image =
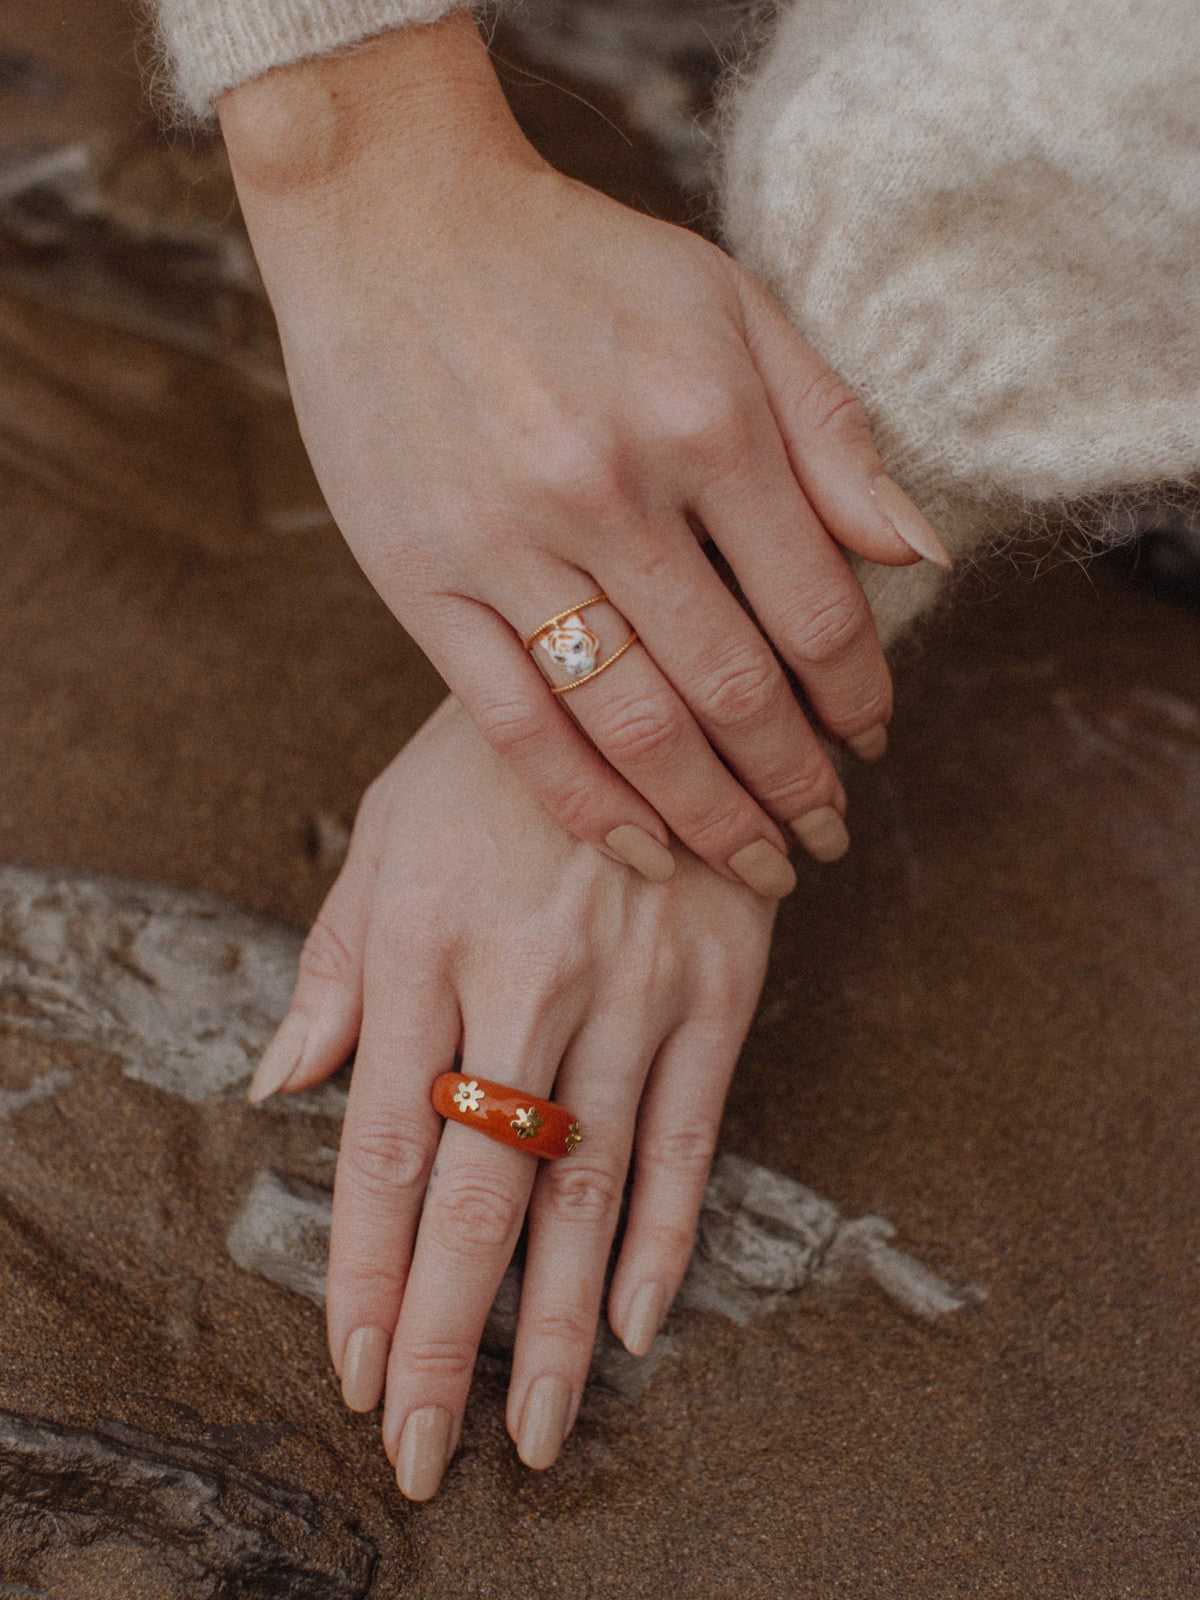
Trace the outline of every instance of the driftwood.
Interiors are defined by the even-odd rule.
[[[20,1563],[48,1543],[84,1547],[110,1538],[139,1547],[181,1600],[363,1600],[370,1589],[378,1555],[373,1542],[308,1493],[234,1466],[217,1453],[109,1421],[87,1431],[0,1410],[0,1502],[3,1506],[3,1553],[7,1563]]]

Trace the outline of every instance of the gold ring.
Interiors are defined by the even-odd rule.
[[[637,632],[631,630],[627,638],[605,659],[598,661],[600,642],[595,632],[585,621],[582,614],[590,607],[608,601],[604,593],[596,593],[585,600],[561,611],[545,621],[523,641],[524,649],[531,651],[540,643],[558,666],[566,673],[568,681],[558,684],[550,683],[551,692],[557,695],[568,693],[597,677],[622,656],[638,640]]]
[[[599,603],[607,601],[607,596],[602,593],[597,593],[584,601],[566,608],[548,619],[524,639],[523,646],[527,651],[532,650],[544,634],[561,624],[566,622],[573,616]]]

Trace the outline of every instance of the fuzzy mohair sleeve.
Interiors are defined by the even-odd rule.
[[[730,249],[763,277],[795,324],[864,397],[887,467],[934,520],[956,557],[987,537],[1053,518],[1084,500],[1129,497],[1200,476],[1200,5],[1180,0],[800,0],[781,6],[767,47],[726,106],[721,193],[723,226]],[[938,576],[924,563],[895,577],[873,569],[863,574],[884,636],[892,638],[928,599]]]
[[[163,71],[162,90],[178,111],[200,121],[210,117],[218,95],[275,67],[334,52],[393,27],[434,22],[454,9],[474,9],[474,0],[153,0]]]

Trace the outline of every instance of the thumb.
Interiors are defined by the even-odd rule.
[[[747,348],[764,385],[797,482],[830,535],[843,547],[871,561],[889,565],[911,564],[919,556],[948,571],[952,560],[935,529],[895,481],[887,475],[874,443],[866,409],[854,391],[817,353],[790,322],[764,286],[748,269],[737,265],[734,276],[743,311]]]
[[[362,978],[368,922],[377,874],[377,856],[365,838],[364,807],[359,811],[347,858],[303,944],[291,1007],[264,1053],[248,1089],[248,1100],[255,1105],[280,1090],[292,1092],[313,1086],[328,1077],[344,1063],[357,1043],[362,1017]]]

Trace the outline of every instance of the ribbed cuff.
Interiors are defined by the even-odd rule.
[[[454,9],[472,8],[476,0],[157,0],[157,20],[165,89],[176,110],[198,120],[210,118],[218,95],[271,69],[345,48],[390,28],[434,22]]]

